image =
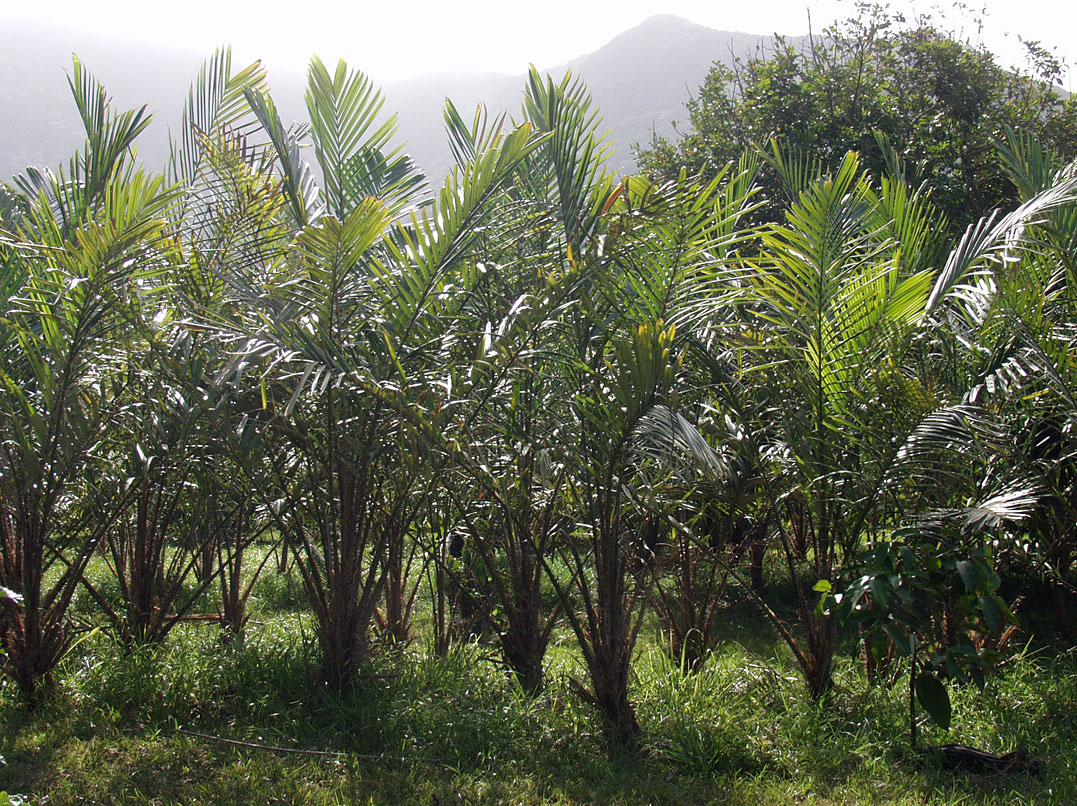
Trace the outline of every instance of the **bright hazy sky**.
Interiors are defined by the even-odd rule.
[[[812,30],[818,31],[837,18],[850,15],[856,6],[852,0],[538,0],[532,3],[513,0],[384,0],[377,2],[326,0],[182,0],[166,3],[155,0],[0,0],[0,21],[19,19],[183,47],[207,56],[217,44],[231,43],[241,58],[263,58],[271,65],[302,66],[314,52],[329,62],[341,57],[382,81],[434,72],[485,70],[519,75],[531,63],[548,68],[597,49],[618,33],[657,13],[672,13],[711,28],[761,34],[806,34],[810,5]],[[986,9],[982,41],[1009,64],[1022,60],[1018,35],[1041,42],[1071,63],[1077,63],[1077,3],[1071,0],[969,0],[968,5]],[[976,26],[953,10],[954,4],[896,0],[890,6],[939,16],[942,7],[951,27],[978,39]]]

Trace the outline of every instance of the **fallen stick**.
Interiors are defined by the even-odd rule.
[[[1042,763],[1040,759],[1029,756],[1027,752],[1021,749],[1002,754],[991,753],[959,744],[949,744],[919,751],[922,755],[933,756],[939,759],[943,766],[952,769],[961,768],[969,771],[997,773],[1024,773],[1039,774],[1042,769]]]

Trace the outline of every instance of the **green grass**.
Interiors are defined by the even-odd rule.
[[[0,789],[43,803],[478,803],[501,804],[672,803],[937,803],[944,804],[1077,803],[1077,656],[1045,649],[1010,662],[982,693],[973,688],[954,693],[955,720],[950,732],[924,727],[925,744],[959,742],[998,752],[1022,747],[1044,762],[1040,776],[950,773],[908,749],[904,681],[892,688],[866,689],[860,664],[846,655],[838,666],[836,695],[824,706],[809,702],[784,646],[750,607],[730,606],[729,639],[698,674],[685,676],[665,656],[653,631],[644,634],[632,686],[643,734],[640,746],[611,757],[604,744],[598,715],[569,691],[568,676],[582,676],[581,662],[567,633],[556,636],[547,659],[548,690],[530,700],[493,660],[490,646],[460,645],[446,659],[429,658],[421,638],[411,649],[383,652],[353,690],[337,695],[315,689],[310,679],[318,651],[298,586],[268,568],[252,602],[254,620],[242,645],[223,645],[214,624],[183,624],[160,647],[126,651],[103,632],[92,636],[64,661],[54,697],[33,714],[20,707],[8,683],[0,687]],[[316,757],[234,746],[180,733],[180,729],[254,744],[333,753]]]

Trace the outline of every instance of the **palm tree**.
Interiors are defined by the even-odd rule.
[[[447,180],[429,212],[417,208],[423,183],[405,155],[387,149],[395,128],[392,120],[376,124],[382,98],[365,77],[341,63],[332,74],[316,59],[310,67],[307,101],[314,154],[324,177],[324,202],[297,150],[301,131],[284,129],[268,96],[248,89],[247,97],[269,139],[285,217],[295,229],[292,238],[271,263],[242,267],[228,279],[249,309],[242,317],[216,325],[238,349],[234,369],[260,363],[271,368],[266,385],[266,420],[279,449],[270,456],[272,485],[264,496],[286,541],[292,546],[313,610],[323,657],[322,680],[334,689],[349,684],[366,655],[371,621],[385,586],[385,553],[390,540],[404,540],[423,518],[422,495],[428,488],[419,434],[439,429],[438,389],[442,387],[444,342],[469,279],[461,261],[489,205],[531,146],[528,127],[507,134]]]
[[[575,690],[600,710],[613,746],[632,740],[640,730],[628,694],[629,670],[654,571],[656,525],[664,517],[665,451],[654,447],[669,436],[691,442],[693,433],[678,411],[677,390],[683,348],[675,343],[679,324],[692,320],[694,291],[713,281],[737,230],[750,182],[723,186],[718,180],[702,188],[685,178],[660,188],[636,177],[615,186],[602,170],[603,150],[585,88],[568,76],[559,84],[532,71],[524,107],[538,131],[549,133],[539,152],[549,165],[545,188],[557,234],[547,250],[558,259],[552,270],[573,280],[574,304],[553,311],[549,327],[557,336],[554,346],[566,415],[541,445],[553,467],[565,467],[563,499],[575,523],[575,533],[554,543],[564,574],[545,556],[540,557],[582,651],[589,675],[589,688],[577,680]]]
[[[543,688],[543,657],[563,606],[544,594],[543,564],[571,529],[572,519],[563,512],[566,475],[554,458],[558,430],[563,430],[568,394],[559,357],[561,332],[555,325],[576,294],[579,270],[564,260],[570,249],[565,222],[575,223],[573,215],[565,213],[555,160],[567,143],[581,143],[585,154],[590,146],[584,93],[578,82],[545,86],[535,73],[525,115],[545,139],[521,161],[473,248],[470,260],[478,275],[456,333],[456,372],[451,376],[455,409],[454,446],[449,452],[449,467],[459,475],[456,487],[473,493],[455,498],[448,556],[440,563],[440,574],[452,583],[463,610],[471,613],[480,631],[495,634],[503,659],[525,691],[536,694]],[[474,158],[506,124],[504,115],[492,119],[480,108],[468,124],[450,102],[445,111],[451,146],[461,165]],[[578,170],[574,150],[561,167],[562,178]]]
[[[239,266],[250,268],[273,261],[281,251],[291,231],[280,220],[281,197],[270,173],[270,154],[256,139],[259,126],[244,93],[266,91],[266,73],[258,61],[234,71],[230,51],[223,48],[206,61],[190,89],[165,173],[183,193],[173,216],[173,227],[184,253],[166,276],[150,336],[155,362],[180,395],[199,401],[198,423],[200,443],[192,453],[189,464],[192,499],[189,510],[197,523],[193,570],[202,587],[219,579],[221,628],[225,640],[241,637],[246,620],[246,603],[268,555],[252,574],[244,574],[246,547],[271,524],[255,492],[265,487],[266,453],[274,449],[260,427],[261,398],[251,368],[234,376],[221,373],[229,359],[212,333],[200,326],[199,322],[236,313],[239,303],[229,282]]]
[[[1009,432],[1007,451],[1009,473],[996,473],[995,486],[1024,488],[1028,493],[1025,503],[1033,510],[1026,526],[1032,533],[1031,549],[1037,566],[1050,581],[1058,631],[1065,636],[1073,631],[1066,591],[1073,593],[1072,566],[1077,554],[1077,479],[1072,471],[1075,451],[1073,420],[1077,412],[1077,354],[1074,349],[1075,293],[1077,285],[1077,206],[1069,197],[1074,181],[1073,165],[1061,165],[1031,137],[1009,132],[997,145],[1001,161],[1025,208],[1040,205],[1043,211],[1029,220],[1023,248],[1010,250],[1010,259],[986,266],[970,280],[945,321],[952,336],[951,365],[960,369],[952,383],[964,390],[965,397],[993,409]],[[1044,197],[1055,197],[1045,208],[1042,203]]]
[[[132,168],[128,149],[150,120],[144,109],[114,114],[104,90],[76,59],[70,83],[87,135],[86,145],[57,176],[31,171],[18,180],[26,211],[14,231],[2,234],[5,301],[0,340],[6,347],[0,360],[0,382],[4,390],[0,407],[0,584],[22,596],[20,602],[8,597],[0,605],[0,638],[4,650],[3,669],[32,702],[74,639],[66,613],[92,552],[132,498],[129,489],[110,464],[117,429],[130,412],[121,334],[131,314],[131,304],[170,258],[165,217],[174,198],[159,180]]]
[[[709,339],[715,354],[707,364],[717,407],[733,419],[738,439],[751,445],[742,455],[755,457],[777,543],[797,593],[799,637],[756,595],[793,651],[813,697],[823,696],[830,688],[835,624],[815,602],[817,592],[826,597],[864,541],[884,540],[892,528],[929,507],[943,506],[954,489],[940,484],[943,454],[949,457],[954,478],[972,479],[968,457],[959,452],[987,427],[980,411],[950,396],[931,375],[924,375],[921,342],[930,335],[934,320],[960,300],[969,299],[988,265],[1003,254],[1027,218],[1058,201],[1058,196],[1042,196],[1006,217],[974,224],[937,273],[932,267],[937,252],[931,246],[933,214],[922,193],[909,191],[896,170],[875,188],[851,152],[831,177],[813,178],[801,160],[774,160],[786,176],[792,202],[784,224],[770,226],[760,233],[760,251],[740,278],[740,317],[722,324]],[[801,567],[797,551],[803,539],[807,549],[808,568]],[[796,519],[783,517],[790,502],[796,503]]]
[[[834,624],[815,608],[810,586],[815,580],[834,581],[867,532],[876,527],[885,483],[904,436],[930,408],[916,380],[906,374],[904,358],[917,324],[923,319],[932,284],[931,271],[905,263],[904,256],[916,252],[893,233],[923,233],[925,228],[896,226],[885,189],[881,198],[850,153],[831,177],[812,179],[809,171],[793,175],[791,182],[794,199],[783,225],[774,225],[760,232],[760,251],[741,280],[741,317],[727,322],[714,338],[729,358],[713,357],[709,364],[718,407],[733,419],[750,447],[738,453],[753,459],[762,482],[766,521],[771,523],[797,593],[800,639],[780,624],[814,698],[830,689]],[[807,548],[811,580],[803,581],[799,558]]]
[[[219,575],[222,587],[222,621],[229,636],[235,635],[245,620],[242,603],[251,583],[240,584],[243,550],[257,532],[251,521],[253,492],[235,483],[243,474],[221,472],[234,457],[228,447],[242,431],[241,387],[215,378],[226,360],[216,340],[202,328],[189,326],[189,318],[217,314],[226,303],[225,278],[233,265],[257,263],[283,235],[275,216],[279,207],[262,150],[250,145],[246,136],[257,124],[244,99],[244,90],[265,88],[265,73],[256,63],[233,74],[229,50],[221,50],[205,63],[189,94],[166,173],[178,198],[168,212],[172,242],[166,269],[153,279],[144,303],[130,306],[129,329],[124,336],[128,375],[137,394],[129,403],[140,415],[130,419],[113,461],[124,469],[133,505],[106,533],[107,559],[119,588],[123,606],[118,608],[86,577],[81,582],[128,643],[160,642]],[[249,467],[252,453],[244,453]]]

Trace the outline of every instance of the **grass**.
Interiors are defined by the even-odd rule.
[[[701,803],[891,803],[988,804],[1077,802],[1077,657],[1071,652],[1041,650],[1015,659],[981,693],[974,689],[956,691],[954,724],[948,733],[925,727],[925,743],[959,742],[998,752],[1022,747],[1044,762],[1041,775],[982,775],[947,771],[907,748],[905,685],[867,690],[859,663],[846,655],[838,665],[838,690],[825,706],[810,703],[782,644],[752,610],[731,606],[730,640],[694,675],[683,675],[661,650],[653,631],[642,640],[632,689],[644,735],[638,747],[610,756],[603,743],[598,715],[569,691],[568,677],[583,673],[571,638],[557,635],[547,660],[548,690],[538,699],[528,699],[480,643],[457,646],[447,658],[432,659],[419,641],[409,649],[383,652],[353,690],[337,695],[315,689],[308,674],[318,655],[308,616],[298,602],[299,588],[269,568],[252,601],[254,620],[242,645],[224,645],[213,624],[181,624],[161,647],[126,651],[102,631],[84,642],[64,662],[55,696],[33,714],[16,703],[9,685],[0,688],[0,789],[40,803],[296,803],[668,804]],[[304,755],[219,743],[181,730],[260,745],[324,752],[331,755]]]

